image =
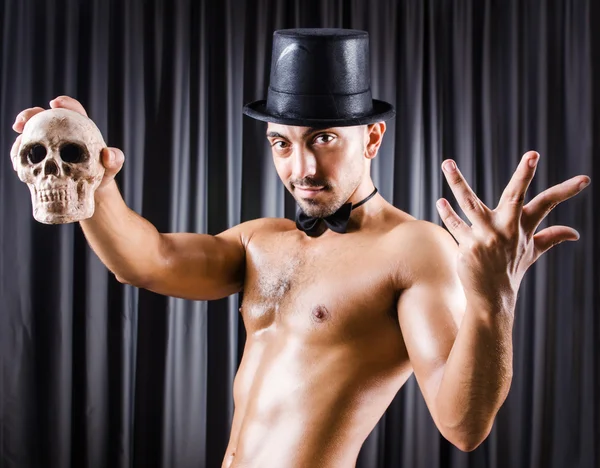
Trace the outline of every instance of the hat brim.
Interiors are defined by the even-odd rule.
[[[388,120],[394,117],[396,112],[392,105],[383,101],[372,99],[372,113],[356,118],[334,119],[312,119],[288,117],[269,113],[266,109],[266,100],[261,100],[250,103],[244,106],[243,113],[248,116],[261,121],[286,125],[311,127],[318,128],[325,128],[347,126],[365,125]]]

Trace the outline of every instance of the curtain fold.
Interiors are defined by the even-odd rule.
[[[224,0],[220,1],[166,0],[0,0],[0,145],[5,156],[0,165],[0,467],[13,468],[42,467],[219,467],[226,449],[234,408],[232,397],[233,380],[244,349],[245,331],[238,311],[240,296],[209,302],[169,298],[118,283],[90,249],[78,224],[47,226],[33,220],[29,191],[14,173],[8,153],[16,136],[11,127],[18,112],[65,94],[80,100],[111,146],[121,147],[127,159],[116,179],[127,205],[164,232],[199,232],[215,234],[241,222],[260,217],[294,217],[295,203],[277,177],[264,133],[267,125],[241,115],[244,103],[267,97],[273,30],[296,27],[343,27],[369,30],[373,97],[393,103],[397,110],[371,169],[374,181],[384,198],[413,216],[441,225],[434,201],[444,196],[462,216],[440,168],[441,160],[454,158],[471,186],[488,207],[495,208],[523,153],[535,148],[542,156],[525,202],[547,188],[579,174],[589,174],[593,183],[581,194],[554,209],[540,227],[565,224],[580,231],[581,240],[552,248],[528,271],[519,291],[514,329],[514,374],[510,393],[487,440],[473,452],[462,453],[443,438],[435,426],[413,376],[408,380],[363,445],[357,468],[504,467],[590,468],[600,466],[600,307],[598,188],[600,81],[600,6],[590,0],[456,0],[441,2],[434,0]]]

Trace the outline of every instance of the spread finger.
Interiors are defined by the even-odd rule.
[[[437,209],[440,216],[445,225],[460,245],[464,242],[469,234],[471,229],[456,213],[446,199],[440,199],[436,204]]]
[[[533,237],[534,242],[535,262],[543,254],[555,246],[565,241],[577,241],[580,237],[579,233],[571,227],[559,225],[555,225],[544,229],[539,232]]]
[[[459,205],[469,220],[474,224],[477,222],[483,224],[488,224],[488,214],[489,210],[473,191],[464,178],[460,171],[452,160],[446,160],[442,165],[443,170],[450,187]]]
[[[528,234],[533,234],[545,217],[560,203],[576,195],[580,192],[589,184],[590,180],[589,176],[577,176],[562,183],[549,188],[539,194],[531,200],[528,204],[524,206],[521,220],[523,228]]]
[[[534,176],[539,158],[539,154],[533,150],[524,154],[517,168],[502,194],[496,211],[508,210],[510,219],[518,221],[522,210],[526,192]]]

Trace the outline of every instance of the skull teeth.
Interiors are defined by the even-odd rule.
[[[61,189],[48,189],[44,190],[38,190],[37,194],[39,201],[44,202],[68,201],[67,190]]]

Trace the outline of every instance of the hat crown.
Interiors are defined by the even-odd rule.
[[[370,90],[369,41],[368,32],[359,30],[323,28],[318,29],[301,28],[274,31],[270,80],[270,89],[277,92],[293,94],[314,95],[325,95],[329,94],[344,95],[364,93]]]
[[[255,101],[244,106],[244,113],[256,119],[288,125],[323,127],[361,125],[387,120],[395,115],[394,107],[386,102],[372,99],[370,83],[369,36],[367,31],[336,28],[298,28],[278,30],[273,33],[270,78],[266,100]]]

